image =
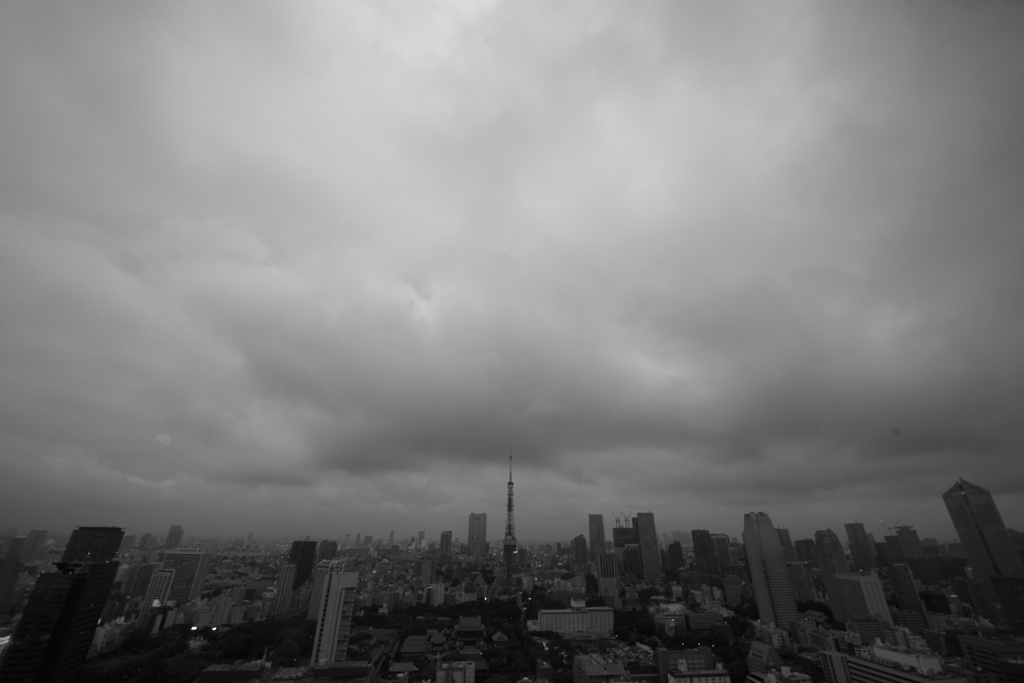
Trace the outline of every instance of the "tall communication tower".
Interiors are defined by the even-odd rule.
[[[513,586],[513,567],[517,544],[515,528],[512,471],[512,457],[510,452],[509,463],[509,476],[507,498],[507,514],[503,544],[503,548],[506,571],[506,591],[511,594]]]

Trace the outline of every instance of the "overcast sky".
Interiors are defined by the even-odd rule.
[[[488,512],[490,539],[502,535],[508,453],[514,453],[519,538],[557,540],[586,532],[586,514],[654,510],[659,532],[700,527],[740,535],[743,512],[762,509],[796,538],[858,519],[881,538],[880,519],[916,525],[922,536],[954,537],[940,494],[959,476],[992,490],[1009,526],[1024,527],[1024,9],[1019,2],[499,2],[59,3],[11,0],[0,12],[0,526],[65,531],[78,524],[116,524],[136,534],[182,523],[187,535],[245,533],[344,537],[344,533],[466,535],[469,512]]]

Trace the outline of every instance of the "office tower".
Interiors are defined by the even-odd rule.
[[[744,529],[743,536],[749,569],[761,620],[787,629],[797,618],[794,590],[778,534],[772,524],[769,516],[763,512],[752,512],[744,515]]]
[[[486,529],[487,517],[486,513],[470,513],[467,545],[468,545],[467,551],[469,555],[479,558],[486,556]]]
[[[638,546],[637,530],[634,527],[618,525],[612,529],[613,547],[614,554],[619,558],[620,565],[625,569],[624,558],[625,548],[628,546]]]
[[[886,601],[882,585],[877,575],[872,570],[872,574],[864,575],[841,572],[834,575],[835,600],[830,600],[834,616],[839,619],[835,612],[835,604],[841,605],[844,616],[840,621],[860,621],[872,619],[884,622],[890,626],[894,623]]]
[[[65,563],[98,562],[106,562],[116,559],[124,533],[123,529],[116,527],[78,527],[73,530],[60,561]]]
[[[695,529],[691,531],[695,562],[699,563],[703,563],[708,572],[716,576],[720,575],[716,554],[716,547],[709,531],[699,529]]]
[[[30,564],[40,561],[42,559],[46,537],[48,532],[45,530],[32,530],[26,537],[21,550],[21,558],[23,563]]]
[[[361,545],[362,538],[362,534],[356,534],[355,537],[355,546],[358,546],[357,547]]]
[[[995,598],[999,603],[1003,610],[1006,622],[1010,629],[1020,634],[1024,633],[1024,578],[1006,576],[1000,577],[996,576],[989,579],[992,584]]]
[[[915,529],[909,525],[899,525],[894,528],[899,543],[907,560],[914,560],[921,559],[924,553],[920,539]]]
[[[661,559],[653,512],[638,512],[635,518],[644,579],[648,581],[661,582],[662,576]]]
[[[153,547],[153,537],[151,533],[143,533],[140,538],[138,544],[138,549],[143,552],[147,551]]]
[[[333,560],[337,556],[338,544],[336,541],[326,540],[321,540],[319,546],[317,556],[317,562],[327,560]]]
[[[642,561],[639,546],[635,544],[630,544],[623,549],[622,556],[623,573],[631,575],[635,578],[642,577],[643,573]]]
[[[425,538],[425,533],[427,532],[420,530],[422,531],[418,531],[417,536],[417,546],[420,547],[422,546]]]
[[[152,610],[168,604],[170,593],[173,585],[175,573],[175,569],[161,569],[153,573],[147,587],[140,608],[139,621],[140,629],[148,629],[147,621]]]
[[[719,576],[723,575],[725,566],[732,564],[730,549],[730,542],[727,534],[713,534],[711,536],[711,540],[714,544],[716,561],[718,566]]]
[[[817,592],[814,585],[814,581],[809,569],[806,564],[798,562],[789,562],[788,566],[797,602],[803,602],[817,600]]]
[[[183,537],[183,528],[178,525],[171,525],[165,540],[164,547],[169,550],[178,548],[181,545]]]
[[[988,581],[991,576],[1024,577],[1024,564],[1015,549],[1011,538],[990,492],[961,478],[943,494],[943,499],[974,574],[974,578]]]
[[[621,609],[621,599],[619,593],[619,582],[618,559],[615,554],[605,552],[597,555],[597,574],[599,594],[605,599],[607,605],[616,609]]]
[[[296,565],[292,564],[284,564],[279,568],[277,579],[275,586],[275,595],[272,607],[272,613],[277,616],[287,613],[291,608],[294,595],[294,577],[296,569]]]
[[[587,561],[589,556],[586,539],[581,533],[572,539],[571,544],[571,551],[574,565],[584,565]]]
[[[294,579],[293,590],[297,589],[306,582],[310,580],[316,560],[317,545],[316,541],[304,541],[293,541],[289,556],[289,563],[296,565],[296,569]]]
[[[363,543],[367,546],[371,546],[372,544],[373,539],[373,535],[369,534],[365,534],[363,539]]]
[[[72,683],[78,679],[118,567],[118,562],[96,563],[57,563],[57,570],[39,575],[0,667],[0,680],[10,683],[36,681],[52,683]]]
[[[351,533],[346,533],[345,538],[344,545],[346,548],[351,547]],[[357,542],[358,544],[358,540],[357,538]]]
[[[442,558],[449,558],[452,552],[452,530],[446,530],[441,533],[440,544],[440,554]]]
[[[428,586],[434,582],[435,566],[433,559],[429,558],[423,558],[421,566],[421,582],[424,586]]]
[[[678,541],[673,541],[668,547],[668,569],[675,571],[685,566],[685,562],[683,553],[682,544]]]
[[[10,538],[5,551],[3,559],[20,564],[22,560],[22,550],[24,547],[26,539],[24,536],[17,536]]]
[[[849,571],[849,567],[841,544],[836,534],[830,529],[816,531],[814,539],[818,562],[827,594],[827,601],[836,619],[841,622],[845,622],[846,618],[842,604],[835,599],[836,595],[835,577],[837,573]]]
[[[119,548],[119,552],[126,552],[133,549],[135,547],[136,539],[135,535],[126,535],[123,539]]]
[[[866,532],[863,524],[858,522],[844,524],[853,560],[854,567],[858,570],[865,571],[877,568],[875,544],[874,539]]]
[[[178,606],[182,606],[200,597],[204,584],[210,556],[201,549],[193,548],[179,548],[165,552],[162,569],[175,569],[174,580],[168,598]]]
[[[388,544],[389,546],[394,544],[394,540],[395,532],[394,530],[391,530],[389,534],[389,539]]]
[[[793,543],[796,557],[796,561],[801,562],[809,563],[814,567],[818,567],[817,550],[813,539],[799,539]]]
[[[20,562],[11,561],[4,559],[0,559],[0,614],[5,613],[10,606],[17,580],[22,568]]]
[[[130,566],[123,580],[123,585],[122,592],[130,599],[143,597],[146,591],[154,573],[159,567],[155,564],[143,564]]]
[[[602,514],[590,514],[588,519],[589,523],[589,546],[591,558],[596,562],[599,555],[604,554],[607,550],[606,544],[604,520]]]
[[[914,612],[926,617],[926,612],[918,594],[912,573],[908,566],[904,564],[895,564],[888,570],[895,600],[900,609],[907,612]]]
[[[346,658],[346,652],[353,614],[358,574],[353,572],[345,572],[344,563],[334,561],[326,567],[318,590],[314,592],[312,604],[316,611],[316,625],[311,660],[311,665],[320,666],[342,661]]]

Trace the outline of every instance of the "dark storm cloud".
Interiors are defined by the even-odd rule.
[[[1022,75],[1018,34],[1024,14],[1011,3],[866,6],[648,4],[641,8],[517,3],[444,5],[250,5],[243,17],[190,3],[108,8],[11,3],[0,10],[0,147],[0,374],[0,458],[6,514],[67,525],[148,509],[140,524],[159,524],[186,508],[195,524],[217,529],[265,523],[293,533],[321,519],[375,520],[399,528],[417,521],[461,529],[468,511],[500,512],[506,454],[514,453],[524,534],[574,534],[587,512],[652,508],[666,527],[734,529],[751,507],[804,523],[810,512],[834,526],[869,513],[919,524],[925,533],[950,534],[937,496],[960,474],[1007,496],[1024,487],[1018,456],[1024,437],[1024,329],[1017,300],[1024,286]],[[1018,520],[1024,511],[1007,500],[1003,515]]]

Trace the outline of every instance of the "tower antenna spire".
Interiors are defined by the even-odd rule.
[[[509,461],[509,476],[507,496],[507,513],[505,533],[503,541],[503,552],[506,569],[506,591],[511,595],[512,587],[513,566],[517,547],[517,541],[515,531],[514,506],[512,472],[512,453],[510,448]]]

